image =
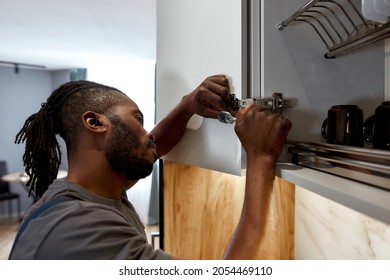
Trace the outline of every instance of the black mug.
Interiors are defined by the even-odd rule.
[[[376,107],[375,114],[370,117],[365,121],[363,126],[364,132],[364,137],[366,141],[373,144],[373,148],[386,150],[390,150],[390,100],[382,103],[377,109]]]
[[[327,141],[327,143],[333,144],[353,146],[360,147],[364,147],[363,128],[363,110],[356,105],[336,105],[331,107],[328,111],[327,119],[325,119],[322,125],[321,131],[322,135]]]

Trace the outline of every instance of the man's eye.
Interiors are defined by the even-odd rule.
[[[142,116],[138,116],[136,117],[138,121],[142,124],[143,127],[144,123],[144,120]]]

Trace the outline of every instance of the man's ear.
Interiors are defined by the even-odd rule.
[[[107,131],[108,120],[106,116],[95,112],[89,111],[84,113],[82,117],[83,119],[83,123],[87,130],[94,132],[103,132]]]

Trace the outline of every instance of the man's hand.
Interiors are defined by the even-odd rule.
[[[278,113],[273,113],[263,108],[250,104],[236,114],[236,118],[235,131],[248,155],[269,157],[276,162],[283,148],[286,139],[292,125],[290,120],[284,118],[282,114]]]
[[[207,78],[193,91],[191,93],[184,97],[184,102],[185,101],[188,107],[188,112],[192,114],[197,114],[204,117],[211,118],[217,118],[220,111],[227,110],[230,102],[230,94],[229,81],[225,75],[215,75]]]
[[[230,94],[229,81],[225,75],[215,75],[205,79],[195,90],[183,97],[180,103],[165,117],[159,122],[151,132],[154,137],[159,157],[163,156],[171,150],[181,139],[186,129],[187,123],[194,114],[209,118],[217,118],[220,111],[227,110],[230,102]]]

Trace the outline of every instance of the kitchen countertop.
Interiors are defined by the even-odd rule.
[[[390,224],[390,191],[384,189],[334,175],[290,163],[279,163],[277,166],[276,175],[298,186],[306,189],[357,211],[380,221]]]

